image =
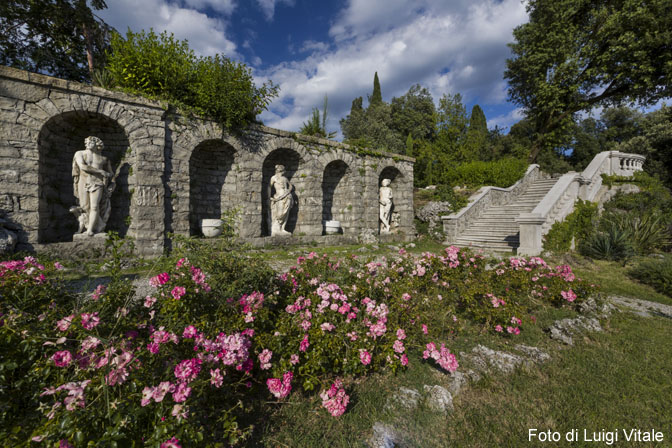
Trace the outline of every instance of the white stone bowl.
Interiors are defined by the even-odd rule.
[[[222,219],[201,219],[200,222],[201,230],[204,236],[208,238],[212,238],[221,235],[222,231],[221,227],[222,223]]]
[[[339,234],[341,230],[341,226],[340,221],[334,220],[329,220],[324,222],[325,229],[325,233],[329,235],[335,234]]]

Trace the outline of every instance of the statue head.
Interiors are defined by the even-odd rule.
[[[285,172],[285,168],[284,165],[277,165],[276,164],[275,169],[276,174],[280,174]]]
[[[391,184],[391,180],[389,179],[383,179],[381,183],[383,187],[387,187]]]
[[[85,139],[85,147],[88,149],[97,149],[102,150],[103,146],[104,146],[102,140],[99,138],[94,136],[90,136],[86,138]]]

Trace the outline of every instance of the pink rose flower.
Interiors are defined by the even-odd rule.
[[[360,348],[359,353],[360,361],[365,365],[369,365],[371,361],[371,355],[367,350],[361,349]]]
[[[67,349],[63,351],[59,351],[53,354],[51,358],[54,362],[57,367],[65,367],[69,365],[72,361],[72,354]]]
[[[186,289],[184,287],[180,286],[175,286],[171,292],[172,297],[177,300],[181,299],[185,294],[186,293]]]
[[[300,348],[298,349],[302,352],[305,352],[308,348],[310,345],[308,338],[308,335],[306,334],[300,344]]]
[[[100,318],[98,316],[98,312],[93,312],[95,313],[83,313],[81,316],[82,321],[82,325],[85,329],[90,330],[97,326],[100,322]]]

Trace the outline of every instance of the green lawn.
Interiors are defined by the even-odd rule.
[[[402,386],[422,391],[425,384],[449,385],[448,377],[429,364],[422,362],[419,349],[411,357],[412,369],[396,374],[376,375],[347,386],[352,398],[347,412],[339,418],[330,417],[321,407],[319,396],[293,394],[290,403],[279,405],[269,418],[258,427],[250,446],[305,447],[327,446],[342,447],[362,446],[371,434],[374,422],[388,423],[403,435],[408,446],[427,447],[476,447],[571,446],[564,439],[566,433],[575,429],[579,431],[580,441],[572,443],[572,447],[606,446],[604,442],[583,441],[584,433],[594,439],[605,431],[618,431],[618,446],[672,446],[672,321],[661,317],[643,318],[628,312],[614,313],[610,319],[602,322],[605,332],[575,337],[575,346],[568,347],[551,340],[543,330],[556,319],[576,316],[568,309],[540,308],[535,313],[537,325],[528,324],[518,338],[510,340],[483,333],[480,328],[467,325],[458,337],[446,341],[452,352],[466,351],[479,343],[498,350],[512,351],[511,344],[520,343],[539,347],[552,354],[551,362],[520,370],[511,375],[491,374],[466,388],[454,399],[455,411],[447,416],[430,410],[422,403],[413,410],[389,410],[384,404]],[[623,267],[617,263],[593,262],[582,259],[572,263],[578,275],[601,284],[603,293],[623,295],[666,303],[672,300],[626,277]],[[623,430],[662,431],[665,439],[662,443],[625,442]],[[528,443],[528,432],[532,427],[544,432],[549,430],[559,432],[562,442],[542,444],[536,439]]]

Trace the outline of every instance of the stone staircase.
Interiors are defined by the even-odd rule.
[[[470,247],[476,249],[481,249],[486,252],[510,252],[518,248],[520,244],[519,239],[520,225],[514,221],[522,213],[529,213],[535,208],[557,181],[557,178],[535,179],[524,192],[511,204],[490,207],[483,212],[478,219],[466,228],[455,240],[453,244],[459,247]]]

